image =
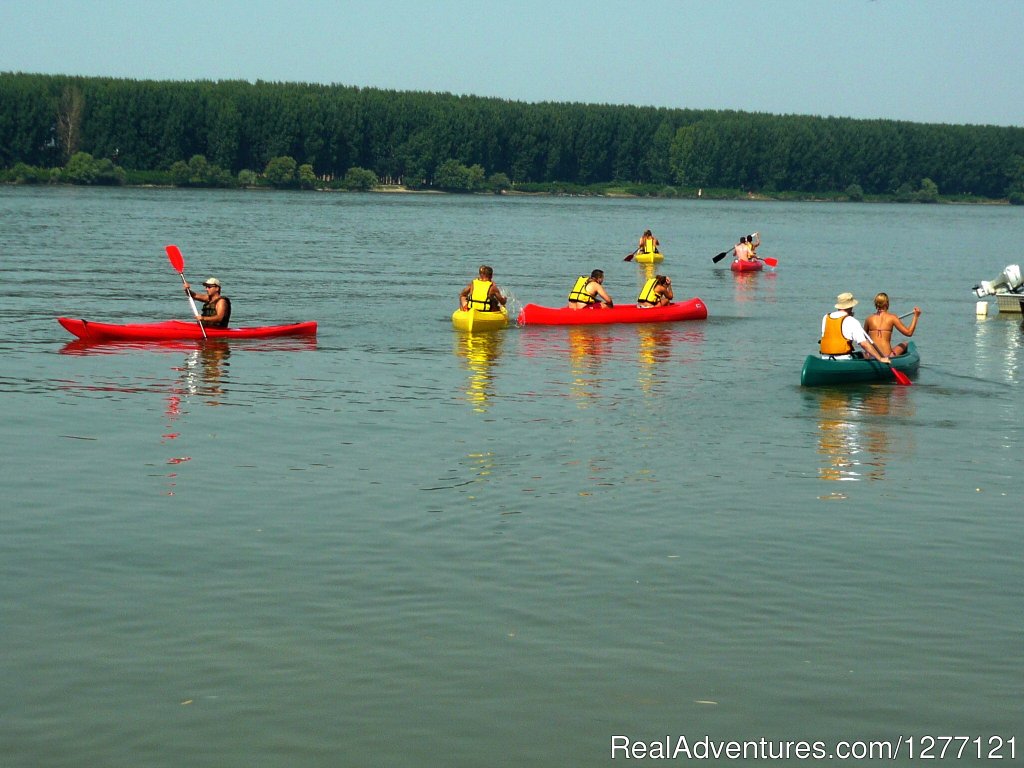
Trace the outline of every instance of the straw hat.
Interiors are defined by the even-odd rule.
[[[853,308],[855,306],[859,303],[850,292],[845,292],[837,295],[837,301],[834,308],[841,310]]]

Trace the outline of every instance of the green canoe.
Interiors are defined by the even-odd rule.
[[[877,361],[860,359],[844,360],[825,359],[817,355],[807,355],[801,373],[801,386],[821,386],[873,382],[895,382],[895,377],[888,366]],[[919,368],[920,358],[915,343],[910,341],[906,354],[891,358],[892,366],[903,373],[912,374]]]

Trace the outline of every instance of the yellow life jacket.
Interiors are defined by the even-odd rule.
[[[853,343],[842,335],[842,325],[846,316],[845,313],[842,317],[834,318],[829,315],[825,317],[825,327],[820,343],[820,353],[824,355],[844,355],[853,353],[854,349]]]
[[[586,288],[593,279],[588,276],[580,276],[577,280],[568,297],[569,301],[590,304],[594,303],[598,300],[593,296],[586,292]]]
[[[472,283],[473,287],[467,303],[469,308],[481,311],[498,311],[494,299],[490,297],[489,293],[492,282],[478,279],[474,279]]]
[[[641,237],[639,253],[652,254],[657,251],[657,240],[652,236],[645,236]]]
[[[641,290],[637,299],[638,303],[648,303],[654,305],[658,305],[660,302],[660,298],[655,292],[656,282],[656,278],[650,278],[645,283]]]

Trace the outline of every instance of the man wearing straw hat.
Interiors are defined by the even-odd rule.
[[[849,291],[838,295],[834,310],[822,318],[820,346],[821,357],[828,359],[853,359],[857,357],[868,357],[876,359],[885,364],[889,364],[890,360],[879,351],[854,315],[853,308],[859,303]],[[857,351],[858,344],[864,352]]]

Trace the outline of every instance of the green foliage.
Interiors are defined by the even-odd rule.
[[[297,173],[297,181],[301,189],[314,189],[318,182],[317,178],[312,165],[307,163],[299,166]]]
[[[92,155],[86,152],[76,152],[68,161],[62,172],[62,179],[70,184],[89,185],[95,182],[98,175],[98,166]]]
[[[280,188],[294,187],[297,182],[296,174],[297,166],[295,159],[289,156],[279,156],[271,159],[265,167],[264,174],[270,184],[275,187]]]
[[[921,183],[921,187],[917,193],[916,198],[918,202],[927,203],[934,203],[938,202],[939,196],[939,189],[935,182],[928,178],[924,178]]]
[[[480,165],[467,166],[454,159],[449,159],[439,167],[434,179],[434,186],[442,190],[452,192],[473,192],[483,189],[485,184],[485,171]]]
[[[857,202],[862,202],[864,199],[864,190],[859,184],[855,183],[848,186],[845,191],[845,195],[850,201]]]
[[[175,186],[190,187],[230,187],[234,185],[234,181],[230,173],[211,163],[202,155],[193,155],[187,164],[182,161],[174,162],[170,168],[171,181]]]
[[[237,182],[239,186],[246,187],[258,186],[258,176],[254,171],[247,169],[242,169],[237,176]]]
[[[512,183],[507,174],[499,172],[491,175],[487,178],[486,187],[496,194],[512,189]]]
[[[896,202],[911,202],[915,199],[916,193],[913,186],[909,182],[905,182],[897,188],[894,194],[894,198]]]
[[[947,199],[1005,198],[1024,189],[1024,128],[919,124],[894,121],[584,104],[526,103],[439,93],[398,92],[333,85],[231,81],[160,82],[0,72],[0,168],[68,166],[61,178],[72,183],[117,183],[118,172],[159,174],[190,186],[231,185],[243,169],[265,169],[266,183],[284,187],[322,186],[313,178],[340,178],[351,168],[362,168],[388,183],[401,179],[408,186],[470,191],[543,188],[599,195],[602,185],[635,186],[644,194],[731,197],[766,193],[779,198],[855,198],[839,191],[860,189],[865,200],[894,196],[907,201]],[[102,169],[76,158],[77,151],[115,161]],[[209,158],[208,168],[194,168],[190,158]]]
[[[84,185],[119,185],[124,183],[126,179],[126,174],[124,170],[114,165],[112,161],[108,158],[97,159],[87,152],[76,152],[69,160],[62,172],[61,179],[69,183]]]
[[[22,163],[16,163],[12,169],[4,174],[3,180],[19,184],[32,184],[49,183],[51,180],[51,169],[39,168]]]
[[[373,172],[367,169],[359,167],[351,167],[346,173],[342,185],[344,189],[355,191],[369,191],[378,184],[378,178]]]

